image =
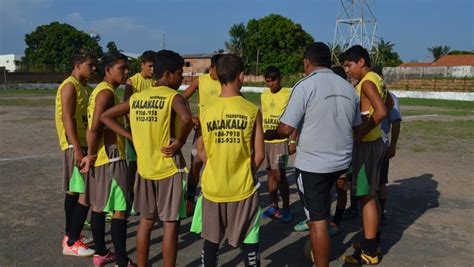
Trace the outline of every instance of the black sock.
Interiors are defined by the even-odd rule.
[[[195,198],[196,191],[197,185],[193,184],[188,184],[187,187],[187,193],[186,197],[188,201],[190,201],[194,202]],[[191,178],[192,178],[192,175],[188,176]],[[190,180],[192,179],[188,179],[188,181]]]
[[[379,230],[376,235],[376,243],[378,247],[380,245],[381,235],[381,231]]]
[[[354,213],[358,213],[358,198],[353,196],[351,196],[351,201],[350,208]]]
[[[103,256],[107,254],[107,250],[105,244],[105,213],[99,212],[93,212],[95,211],[91,212],[91,229],[95,245],[95,250],[97,255]]]
[[[126,249],[127,222],[127,220],[121,219],[111,219],[111,234],[115,252],[116,258],[116,263],[119,267],[123,266],[127,266],[128,260]]]
[[[336,208],[336,210],[335,214],[333,218],[333,223],[337,225],[338,226],[340,226],[340,224],[342,220],[345,209],[344,208],[342,209]]]
[[[246,267],[259,267],[260,265],[259,245],[259,243],[254,243],[256,244],[243,244],[244,262]]]
[[[373,257],[377,255],[377,250],[376,252],[377,244],[376,238],[373,239],[364,239],[364,241],[362,245],[362,248],[366,254]]]
[[[203,250],[202,251],[201,258],[201,262],[204,267],[213,267],[217,266],[217,258],[218,254],[219,244],[206,240],[204,240]]]
[[[71,229],[72,220],[74,209],[77,203],[77,201],[79,196],[78,195],[74,195],[66,194],[65,197],[64,205],[65,215],[66,226],[65,229],[65,234],[68,235]]]
[[[88,206],[83,206],[82,204],[78,203],[77,203],[76,207],[75,207],[73,215],[73,219],[70,232],[69,233],[68,245],[71,246],[79,239],[83,226],[88,214],[89,208]]]

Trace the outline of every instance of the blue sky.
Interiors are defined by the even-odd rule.
[[[32,31],[39,25],[57,21],[70,24],[85,32],[95,31],[100,34],[102,48],[109,41],[115,41],[119,49],[134,53],[140,53],[146,50],[160,50],[164,31],[166,48],[171,49],[183,54],[211,52],[224,47],[224,42],[229,40],[228,30],[235,23],[246,22],[250,19],[263,17],[272,13],[280,14],[299,24],[318,41],[333,42],[336,17],[339,5],[338,0],[182,0],[166,1],[80,0],[76,1],[66,0],[0,0],[0,54],[12,53],[23,54],[25,48],[24,35]],[[474,0],[400,0],[394,1],[378,0],[374,6],[378,23],[377,35],[395,44],[395,49],[404,61],[414,60],[423,61],[431,61],[427,48],[438,45],[448,45],[453,50],[474,50]]]

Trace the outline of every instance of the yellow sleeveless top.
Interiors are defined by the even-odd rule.
[[[142,91],[155,85],[155,80],[153,79],[145,79],[140,73],[136,73],[136,74],[129,78],[130,79],[132,83],[132,87],[133,93],[141,92]]]
[[[363,82],[366,81],[370,81],[375,84],[379,93],[382,98],[383,101],[385,101],[387,94],[387,92],[384,86],[384,84],[383,80],[379,75],[374,72],[368,72],[361,81],[357,84],[356,89],[357,93],[360,98],[361,95],[361,91]],[[372,141],[376,140],[382,136],[381,126],[380,123],[366,135],[364,137],[361,141]],[[373,115],[374,110],[371,106],[368,111],[369,113],[369,118]],[[367,112],[367,111],[362,111],[361,109],[361,112]]]
[[[120,160],[125,160],[125,154],[124,137],[117,134],[117,145],[119,153],[119,158],[109,158],[106,151],[103,134],[102,135],[98,143],[97,158],[95,164],[96,167],[112,162]],[[89,101],[89,105],[87,110],[88,118],[89,129],[90,129],[94,118],[94,114],[96,98],[97,95],[104,90],[109,90],[113,93],[114,99],[114,106],[120,102],[113,86],[108,83],[104,81],[96,86],[91,95]],[[118,122],[123,125],[124,121],[123,117],[117,119]],[[103,129],[106,130],[106,128]]]
[[[205,106],[209,104],[214,102],[220,94],[221,92],[221,85],[219,81],[217,80],[213,80],[210,76],[210,74],[201,74],[203,75],[199,75],[199,83],[198,87],[199,99],[199,105],[198,103],[200,115],[203,110]]]
[[[243,200],[251,196],[256,190],[254,177],[252,172],[251,143],[253,131],[258,109],[255,105],[240,96],[225,98],[219,97],[218,100],[206,107],[206,111],[201,117],[201,128],[207,160],[202,176],[201,186],[204,197],[214,202],[231,202]]]
[[[92,90],[89,86],[84,86],[76,79],[72,76],[70,76],[62,82],[57,91],[55,102],[55,121],[58,138],[60,147],[62,151],[66,150],[70,145],[67,139],[66,133],[63,122],[62,117],[63,113],[62,100],[61,93],[64,86],[68,83],[72,83],[75,89],[76,93],[76,107],[74,117],[76,123],[77,135],[80,145],[87,148],[86,134],[87,128],[87,111],[88,99],[90,94]]]
[[[284,111],[288,103],[291,92],[291,88],[282,88],[276,93],[272,93],[270,89],[266,89],[261,95],[261,102],[263,122],[263,131],[271,130],[275,130],[280,122],[280,118]],[[269,141],[265,140],[265,143],[278,143],[287,141],[287,138],[283,139],[277,139]]]
[[[168,146],[171,142],[171,124],[172,102],[177,93],[177,91],[165,86],[152,87],[144,91],[132,95],[129,100],[130,110],[130,123],[133,136],[133,141],[137,156],[138,173],[145,179],[156,180],[167,178],[177,173],[178,169],[172,157],[165,157],[160,150],[163,146]]]

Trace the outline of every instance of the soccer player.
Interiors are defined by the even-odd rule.
[[[87,172],[93,167],[93,178],[90,183],[89,194],[92,208],[91,221],[91,228],[94,240],[96,252],[93,258],[93,264],[98,267],[115,261],[117,266],[133,266],[127,255],[126,245],[127,225],[127,209],[130,186],[127,176],[127,165],[125,155],[125,146],[124,139],[102,124],[100,118],[104,111],[120,102],[116,92],[118,86],[125,83],[129,72],[128,67],[128,60],[126,56],[117,52],[106,53],[101,59],[100,70],[104,80],[96,86],[90,97],[88,109],[88,125],[89,129],[87,134],[88,152],[87,156],[83,158],[83,167],[82,172]],[[115,254],[107,250],[105,243],[105,212],[113,212],[111,223],[111,233]],[[123,116],[119,122],[124,123]]]
[[[150,234],[157,217],[163,221],[164,229],[162,252],[165,266],[176,266],[179,219],[186,216],[183,188],[185,181],[184,171],[185,163],[180,150],[185,143],[192,126],[192,115],[185,98],[176,92],[183,80],[182,76],[184,61],[180,55],[172,51],[162,50],[156,53],[154,72],[157,80],[154,86],[131,96],[130,99],[106,111],[102,117],[102,121],[114,131],[123,136],[133,141],[137,153],[138,165],[137,182],[135,196],[135,205],[141,216],[137,236],[137,257],[139,266],[146,266],[148,262]],[[114,120],[129,113],[132,134]],[[174,118],[177,118],[177,125],[174,124]]]
[[[200,173],[203,163],[197,155],[196,141],[197,137],[197,130],[199,127],[199,116],[203,114],[206,106],[215,101],[221,92],[221,84],[219,83],[216,71],[216,64],[221,55],[222,54],[216,54],[211,57],[211,63],[209,67],[209,73],[200,75],[191,84],[182,94],[188,99],[198,90],[198,102],[199,114],[197,117],[193,117],[193,121],[195,125],[195,134],[193,140],[193,147],[191,155],[191,168],[188,177],[187,200],[187,211],[188,215],[192,215],[193,213],[196,190],[199,180]]]
[[[71,59],[73,70],[70,76],[64,80],[57,90],[55,110],[55,121],[60,147],[63,152],[63,189],[66,193],[65,197],[64,206],[66,223],[65,234],[62,242],[63,254],[68,255],[84,257],[93,255],[95,252],[84,244],[93,242],[91,238],[84,238],[81,234],[81,232],[89,210],[89,205],[86,199],[85,193],[88,176],[79,174],[78,167],[87,150],[86,134],[87,126],[87,107],[89,94],[92,90],[87,84],[88,80],[94,72],[96,57],[89,49],[78,49],[72,54]]]
[[[352,264],[379,264],[379,259],[377,249],[378,244],[377,240],[380,236],[380,231],[378,231],[380,214],[377,197],[377,193],[380,182],[380,170],[385,150],[385,146],[381,137],[382,135],[380,123],[387,114],[387,110],[385,106],[386,90],[384,90],[383,82],[382,78],[370,69],[371,63],[368,51],[361,46],[357,45],[350,48],[341,55],[343,65],[354,79],[360,80],[355,89],[360,98],[360,107],[363,123],[355,134],[352,164],[352,188],[354,196],[358,197],[362,211],[364,238],[361,244],[361,250],[357,249],[353,255],[344,256],[344,262]]]
[[[205,111],[200,118],[202,135],[198,137],[197,143],[199,156],[205,164],[201,182],[202,194],[198,199],[191,228],[192,232],[201,233],[204,243],[201,259],[204,266],[216,266],[219,245],[226,235],[230,245],[234,247],[242,246],[245,266],[260,266],[259,250],[260,211],[255,173],[264,159],[264,143],[261,114],[258,107],[242,97],[240,91],[244,78],[243,72],[244,68],[243,60],[238,56],[229,54],[221,57],[217,62],[217,72],[219,81],[222,85],[222,90],[217,100],[207,106]]]
[[[292,218],[289,208],[289,186],[286,175],[286,170],[289,154],[294,154],[296,150],[296,130],[288,142],[287,138],[283,139],[265,140],[265,162],[268,180],[268,187],[271,205],[262,215],[263,218],[272,217],[278,218],[283,222],[288,223]],[[261,100],[263,123],[263,131],[275,130],[278,125],[280,116],[281,116],[288,102],[291,92],[291,88],[282,88],[281,84],[282,76],[280,71],[277,67],[269,66],[264,73],[265,82],[269,88],[264,91],[261,95]],[[280,210],[278,204],[278,192],[280,193],[284,207]]]

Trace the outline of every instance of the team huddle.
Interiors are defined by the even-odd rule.
[[[298,190],[306,217],[294,230],[309,230],[315,266],[329,266],[330,235],[338,231],[344,212],[358,212],[357,201],[362,212],[363,240],[353,244],[354,254],[342,257],[345,262],[355,264],[379,264],[381,219],[384,211],[386,174],[388,170],[388,159],[394,155],[400,120],[396,98],[385,90],[382,76],[373,71],[367,51],[359,46],[352,47],[340,55],[339,62],[343,69],[331,68],[331,52],[325,44],[316,41],[305,50],[303,63],[306,76],[291,88],[281,87],[282,74],[277,67],[269,66],[263,75],[268,88],[261,95],[261,110],[240,93],[244,80],[244,63],[241,57],[231,54],[213,55],[208,74],[199,75],[182,94],[177,92],[183,81],[184,58],[171,50],[147,51],[141,55],[141,71],[129,78],[128,58],[119,52],[106,53],[97,65],[95,56],[88,49],[78,49],[71,57],[73,72],[57,89],[55,119],[60,146],[63,153],[63,189],[66,193],[64,203],[66,224],[62,247],[64,255],[91,257],[95,267],[113,263],[117,266],[148,266],[150,235],[157,218],[163,222],[162,256],[164,266],[176,266],[180,220],[192,215],[191,231],[204,238],[201,260],[202,266],[217,266],[220,243],[226,238],[229,245],[241,248],[245,266],[260,266],[260,219],[275,218],[286,224],[292,220],[286,171],[289,155],[296,154],[295,163]],[[137,265],[127,256],[127,216],[139,214],[140,218],[136,239]],[[259,202],[260,184],[255,173],[262,165],[266,168],[270,206],[262,212]],[[193,128],[194,133],[190,171],[181,150]],[[330,215],[331,191],[335,183],[338,196],[336,212],[331,223],[326,222]],[[108,216],[114,252],[105,247],[105,228]],[[93,90],[86,84],[96,70],[103,80]],[[198,90],[198,114],[192,114],[188,100]],[[90,210],[91,239],[81,233]],[[345,211],[348,183],[351,190],[351,209]],[[120,101],[117,90],[120,85],[125,85],[124,100]],[[385,133],[389,129],[393,124],[391,143]],[[389,125],[380,127],[385,117]],[[200,195],[195,194],[199,183]],[[279,207],[279,195],[283,203]]]

